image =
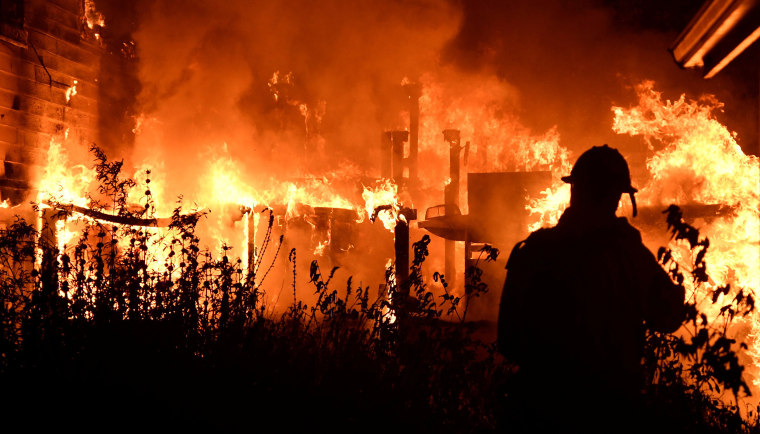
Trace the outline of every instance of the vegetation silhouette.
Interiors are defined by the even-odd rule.
[[[41,211],[45,225],[40,231],[20,218],[0,233],[1,348],[0,381],[4,424],[36,429],[69,427],[82,431],[138,430],[239,431],[274,428],[290,432],[303,429],[385,431],[395,423],[420,431],[469,432],[494,426],[490,403],[495,400],[497,379],[505,372],[492,345],[473,339],[470,323],[443,321],[443,310],[457,309],[458,298],[436,299],[423,280],[422,265],[428,254],[429,236],[415,243],[409,285],[416,302],[404,306],[391,302],[401,290],[394,285],[392,268],[387,271],[391,298],[370,299],[370,290],[348,279],[342,292],[333,288],[335,268],[325,275],[314,260],[308,272],[317,301],[310,306],[297,298],[295,248],[288,253],[293,275],[293,302],[287,311],[276,315],[265,303],[265,281],[277,258],[283,240],[273,236],[274,220],[271,209],[262,210],[268,217],[267,231],[252,267],[230,256],[230,248],[224,245],[219,256],[201,248],[195,229],[203,213],[185,213],[179,204],[173,212],[168,233],[160,237],[142,227],[107,223],[92,218],[83,222],[80,236],[60,252],[51,227],[59,219],[69,218],[72,210],[51,201]],[[110,162],[100,150],[93,149],[100,188],[89,206],[96,211],[106,208],[123,218],[155,219],[149,178],[142,208],[135,210],[127,205],[127,192],[136,182],[121,178],[122,162]],[[404,321],[392,321],[402,307]],[[486,291],[481,285],[470,294]]]
[[[465,297],[461,299],[449,292],[443,275],[434,274],[447,291],[436,297],[425,282],[422,266],[428,254],[429,236],[414,243],[408,290],[414,296],[400,304],[392,268],[387,270],[390,298],[371,299],[369,289],[349,279],[336,290],[334,269],[324,274],[315,260],[307,270],[317,301],[309,306],[297,298],[295,248],[287,253],[293,272],[293,302],[283,314],[274,314],[265,301],[266,281],[283,241],[274,236],[272,210],[260,210],[268,219],[267,234],[252,267],[233,257],[226,245],[219,256],[201,248],[195,229],[203,214],[184,212],[179,203],[172,215],[170,231],[160,239],[145,228],[86,220],[77,238],[61,252],[48,227],[40,227],[18,218],[0,233],[0,427],[3,431],[55,429],[83,432],[126,431],[246,432],[269,429],[290,432],[303,430],[384,432],[400,428],[422,432],[495,432],[501,393],[513,366],[498,353],[494,343],[476,338],[479,324],[467,322],[464,303],[487,291],[477,266],[467,271]],[[710,329],[707,341],[679,340],[670,335],[650,334],[647,361],[652,381],[648,389],[651,407],[678,412],[697,431],[758,432],[757,421],[743,421],[736,410],[706,395],[701,383],[742,391],[735,369],[724,372],[715,367],[735,350]],[[107,208],[125,218],[156,218],[148,181],[142,209],[129,208],[125,194],[133,181],[121,178],[121,162],[111,162],[98,149],[93,149],[101,190],[91,209]],[[41,211],[47,226],[71,213],[53,203]],[[725,311],[727,322],[744,313],[753,301],[747,297]],[[695,347],[696,364],[688,364],[684,343]],[[690,380],[691,366],[700,366],[701,384]],[[481,252],[484,261],[497,258],[495,248]],[[392,321],[395,309],[406,309]]]

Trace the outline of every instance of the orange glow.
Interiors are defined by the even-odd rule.
[[[77,91],[76,86],[79,82],[77,80],[73,80],[73,83],[71,87],[67,88],[66,92],[65,90],[66,101],[68,104],[71,100],[72,96],[77,95]]]
[[[398,195],[398,186],[390,180],[386,180],[378,181],[375,187],[365,187],[362,196],[365,202],[365,208],[368,218],[372,218],[375,213],[376,208],[383,206],[388,206],[390,207],[377,213],[377,217],[389,231],[394,232],[395,227],[399,216],[400,207]]]
[[[713,98],[705,97],[697,101],[687,100],[684,95],[674,101],[663,99],[661,93],[654,90],[654,83],[648,80],[637,87],[638,105],[629,108],[613,107],[615,118],[613,128],[617,133],[641,136],[653,152],[646,162],[652,179],[639,193],[641,204],[664,208],[669,203],[682,205],[695,204],[720,206],[730,211],[717,216],[696,220],[701,235],[710,239],[706,260],[711,281],[703,288],[708,292],[724,284],[731,284],[733,288],[743,288],[757,293],[760,286],[760,161],[757,157],[744,154],[735,135],[714,118],[713,112],[722,106]],[[750,320],[738,326],[749,330],[749,352],[755,364],[748,372],[754,376],[754,385],[760,388],[760,316],[755,312]],[[710,303],[706,294],[695,294],[706,301],[700,308],[714,316],[722,305]],[[670,246],[681,263],[690,263],[689,252],[674,243]],[[693,293],[695,288],[686,287]]]
[[[105,19],[102,13],[96,10],[96,6],[94,0],[84,0],[84,10],[85,20],[87,25],[89,29],[94,29],[95,26],[105,27]]]

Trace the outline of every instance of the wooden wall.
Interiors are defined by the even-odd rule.
[[[113,148],[115,140],[129,140],[129,127],[121,125],[128,107],[114,107],[114,104],[128,105],[120,91],[101,89],[101,84],[105,81],[112,85],[125,81],[113,76],[122,74],[124,63],[129,61],[117,53],[111,55],[103,40],[94,36],[100,29],[90,30],[83,21],[83,0],[28,0],[23,2],[23,27],[4,26],[0,32],[0,163],[0,200],[10,200],[13,205],[28,200],[46,160],[47,150],[52,137],[62,137],[68,131],[66,144],[86,149],[93,143],[105,148]],[[66,91],[76,82],[76,94],[67,102]],[[110,119],[102,119],[101,112],[105,106]],[[103,81],[103,71],[107,71],[109,77]]]

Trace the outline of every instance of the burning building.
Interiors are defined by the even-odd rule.
[[[66,136],[71,143],[96,143],[104,149],[113,149],[131,142],[131,132],[120,120],[129,115],[129,107],[121,96],[124,89],[133,89],[129,58],[133,53],[129,44],[119,46],[107,45],[100,35],[104,21],[92,2],[70,1],[3,1],[0,5],[0,36],[3,61],[1,68],[3,81],[0,87],[3,93],[2,135],[0,139],[3,155],[2,200],[11,205],[17,205],[26,199],[30,191],[36,190],[51,139]]]
[[[443,271],[453,291],[463,295],[464,271],[477,255],[478,244],[490,243],[505,252],[532,230],[555,223],[569,199],[569,189],[560,180],[578,154],[592,145],[612,143],[628,158],[641,200],[640,226],[652,250],[669,242],[659,212],[672,202],[694,210],[692,217],[711,239],[710,261],[716,281],[760,290],[759,265],[758,102],[756,29],[756,1],[710,2],[690,26],[686,25],[696,7],[677,5],[658,18],[650,7],[625,2],[589,1],[574,9],[558,1],[524,2],[381,2],[296,2],[296,6],[270,2],[131,2],[60,0],[0,0],[0,147],[4,163],[0,187],[7,222],[16,214],[37,218],[28,201],[77,210],[55,230],[60,249],[68,249],[79,217],[149,227],[158,239],[181,194],[185,213],[204,213],[199,233],[211,256],[230,249],[249,272],[272,261],[274,289],[292,277],[287,252],[295,248],[301,270],[315,259],[380,291],[389,259],[403,281],[409,245],[427,230],[434,234],[427,271]],[[98,193],[89,150],[93,144],[124,163],[124,171],[137,181],[127,200],[133,208],[150,207],[152,221],[118,221],[119,210],[101,206],[94,215],[90,198]],[[474,318],[494,320],[506,253],[489,268],[491,293],[473,307]],[[664,45],[678,39],[671,52],[684,67],[703,63],[711,75],[720,64],[725,73],[708,82],[675,67]],[[739,331],[754,342],[751,358],[760,354],[760,319]],[[734,39],[747,50],[729,66],[724,61]],[[290,302],[274,290],[269,301],[282,308]],[[719,31],[726,17],[735,17],[734,31]],[[156,269],[166,260],[157,249]],[[273,239],[268,252],[260,248]]]

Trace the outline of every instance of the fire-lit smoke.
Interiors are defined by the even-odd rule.
[[[735,67],[713,80],[703,80],[698,72],[678,70],[668,48],[698,9],[702,2],[644,2],[603,0],[569,2],[558,0],[512,1],[482,0],[464,3],[462,26],[456,37],[447,45],[442,58],[458,69],[473,74],[491,74],[508,83],[515,93],[511,98],[521,123],[535,132],[544,132],[556,125],[564,146],[577,156],[588,148],[606,143],[621,150],[628,157],[638,144],[614,134],[609,128],[612,122],[611,105],[621,105],[630,99],[630,87],[646,79],[654,80],[661,91],[678,94],[688,91],[694,94],[713,94],[726,104],[726,112],[720,120],[744,138],[741,144],[745,151],[754,150],[757,142],[756,70],[745,73]]]
[[[366,215],[361,188],[379,178],[379,135],[384,129],[409,128],[399,122],[398,83],[405,74],[414,77],[435,67],[440,49],[458,30],[459,14],[454,7],[438,1],[418,2],[414,6],[401,2],[293,2],[234,1],[226,3],[162,1],[148,4],[138,11],[139,30],[134,34],[139,61],[138,74],[143,87],[139,95],[135,146],[128,157],[134,166],[155,167],[154,176],[161,179],[157,213],[167,215],[181,193],[186,202],[211,211],[200,230],[213,250],[225,242],[233,247],[232,254],[248,256],[247,242],[256,239],[256,230],[245,230],[245,208],[254,203],[255,212],[268,205],[280,216],[276,222],[283,229],[289,247],[301,247],[303,261],[313,252],[320,258],[330,252],[331,228],[326,235],[315,236],[322,224],[312,218],[316,206],[355,210],[357,220]],[[355,244],[349,240],[335,250],[353,249]],[[382,263],[376,267],[382,277]],[[392,236],[385,240],[392,247]]]
[[[246,181],[255,184],[268,181],[271,176],[297,178],[339,168],[345,160],[372,167],[377,155],[378,132],[394,126],[396,113],[388,114],[392,91],[402,76],[432,68],[443,44],[457,31],[458,13],[440,2],[421,2],[412,7],[400,2],[255,2],[234,1],[226,3],[157,1],[142,11],[136,41],[139,48],[139,74],[144,89],[138,97],[143,113],[158,120],[158,129],[138,136],[134,156],[135,160],[151,159],[168,162],[166,170],[175,173],[172,190],[191,196],[195,178],[198,159],[227,143],[230,155],[246,167]]]

